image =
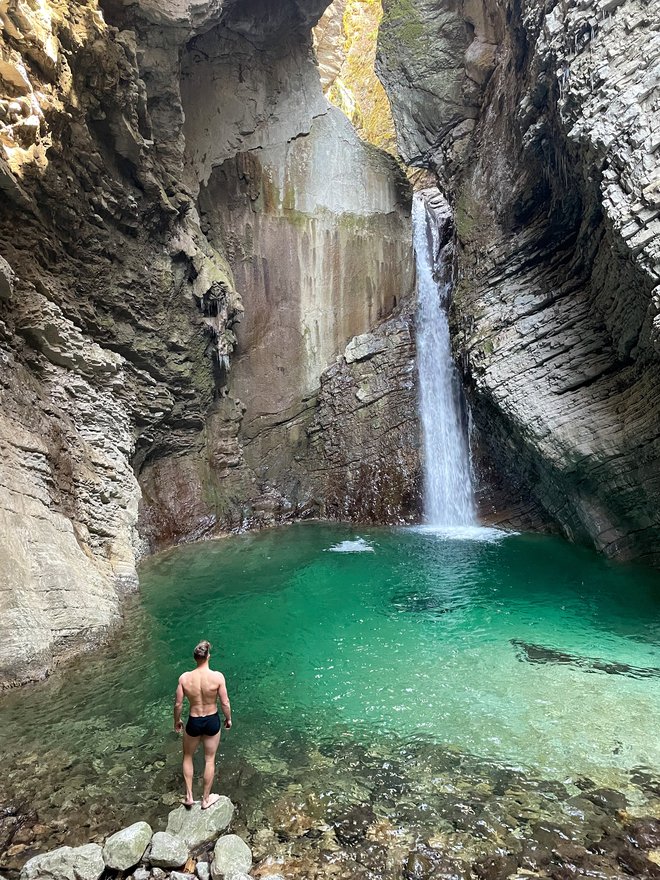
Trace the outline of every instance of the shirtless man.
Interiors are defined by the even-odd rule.
[[[209,668],[211,646],[208,641],[202,641],[195,647],[193,655],[197,665],[195,669],[180,675],[175,695],[174,712],[174,728],[177,733],[183,732],[183,774],[186,791],[184,805],[190,807],[194,802],[192,790],[193,778],[193,757],[201,739],[203,743],[205,756],[204,787],[201,808],[206,809],[219,800],[219,795],[210,793],[215,773],[215,757],[220,741],[221,724],[217,708],[218,698],[225,718],[225,729],[231,729],[231,710],[224,675]],[[188,699],[190,708],[185,730],[181,718],[184,696]]]

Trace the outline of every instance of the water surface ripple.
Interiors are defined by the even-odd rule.
[[[195,643],[204,636],[215,645],[214,662],[226,673],[235,717],[234,729],[223,735],[220,787],[240,804],[241,820],[251,833],[277,830],[278,839],[315,840],[347,811],[369,807],[367,827],[396,829],[408,846],[456,834],[487,849],[476,823],[499,809],[501,827],[521,839],[549,817],[557,824],[574,814],[565,805],[583,791],[614,790],[626,798],[629,811],[660,810],[660,577],[645,568],[615,564],[556,538],[471,529],[457,531],[308,524],[180,548],[143,564],[140,595],[129,608],[126,625],[108,647],[89,653],[44,683],[4,695],[0,702],[5,762],[0,791],[5,812],[0,822],[0,865],[13,870],[36,850],[63,842],[80,843],[142,817],[161,824],[179,791],[179,741],[171,730],[171,694]]]

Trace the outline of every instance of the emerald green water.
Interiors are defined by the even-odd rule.
[[[246,818],[268,816],[269,804],[295,780],[306,798],[314,785],[332,793],[328,801],[381,801],[396,820],[425,824],[418,805],[426,802],[431,826],[442,812],[432,799],[444,790],[438,773],[457,784],[463,772],[470,785],[490,784],[502,770],[543,787],[556,781],[574,794],[573,784],[611,787],[624,792],[633,804],[647,796],[637,782],[658,783],[660,764],[660,577],[644,568],[614,564],[557,538],[467,530],[448,536],[425,530],[307,524],[182,548],[148,561],[141,570],[141,594],[130,610],[125,628],[108,648],[89,654],[42,684],[3,697],[0,706],[6,774],[0,782],[2,801],[35,811],[42,836],[14,846],[5,863],[15,865],[41,845],[99,836],[143,815],[157,823],[175,800],[179,785],[179,740],[171,731],[171,700],[178,675],[190,666],[191,649],[201,637],[214,643],[213,665],[225,671],[234,714],[234,729],[223,734],[220,789],[237,799]],[[416,815],[399,816],[404,800]]]

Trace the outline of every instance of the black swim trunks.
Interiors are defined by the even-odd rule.
[[[220,731],[221,727],[220,717],[218,711],[212,715],[195,717],[189,715],[185,729],[187,734],[192,737],[205,736],[214,736]]]

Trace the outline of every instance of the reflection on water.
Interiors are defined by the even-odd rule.
[[[615,565],[554,538],[499,533],[484,540],[411,529],[371,529],[309,524],[180,549],[149,561],[141,570],[142,594],[130,607],[125,628],[109,647],[85,656],[46,682],[5,696],[0,704],[6,772],[0,780],[0,795],[9,812],[0,817],[0,864],[14,869],[38,848],[93,839],[139,818],[161,823],[179,793],[179,740],[171,731],[172,691],[196,641],[207,636],[215,646],[214,658],[227,676],[236,720],[233,730],[223,734],[221,788],[239,803],[242,823],[272,849],[294,839],[301,866],[305,847],[316,853],[333,827],[334,845],[351,846],[351,827],[360,826],[360,846],[413,848],[435,838],[471,861],[506,842],[538,840],[543,822],[565,827],[581,823],[579,834],[604,834],[625,797],[629,813],[660,810],[659,678],[612,672],[660,668],[658,574],[636,567]],[[351,544],[368,547],[371,552],[324,552]],[[605,805],[594,792],[609,789]],[[341,817],[358,811],[344,828]]]

